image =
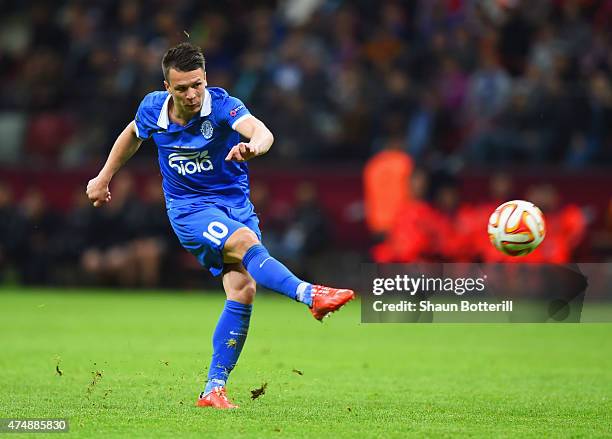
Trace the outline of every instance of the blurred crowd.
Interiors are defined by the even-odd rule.
[[[115,180],[113,186],[113,201],[106,209],[94,209],[83,195],[83,188],[74,191],[74,206],[66,212],[60,212],[47,204],[46,198],[40,188],[32,187],[22,196],[18,203],[13,200],[13,193],[8,185],[0,183],[0,281],[42,285],[73,284],[140,286],[158,286],[166,268],[162,264],[169,248],[172,244],[171,233],[165,213],[164,202],[158,180],[151,180],[144,185],[142,194],[136,194],[132,177],[127,173],[121,173]]]
[[[351,269],[361,262],[541,262],[561,264],[569,262],[612,261],[612,197],[597,229],[593,230],[594,212],[591,208],[567,202],[553,185],[542,183],[534,184],[519,192],[511,176],[502,172],[493,174],[479,195],[468,202],[459,179],[443,169],[434,170],[415,165],[410,156],[401,151],[390,149],[376,154],[364,168],[364,217],[356,216],[351,221],[363,222],[370,234],[359,232],[352,237],[355,241],[349,246],[339,244],[334,233],[338,221],[320,201],[317,185],[309,180],[294,184],[290,199],[273,197],[270,184],[256,180],[252,185],[251,197],[257,211],[263,233],[263,242],[272,253],[304,278],[340,275],[342,261],[356,252],[356,259]],[[113,201],[103,209],[94,209],[84,195],[82,187],[75,188],[70,209],[63,211],[50,205],[42,189],[32,186],[16,198],[12,186],[0,183],[0,282],[30,285],[73,285],[139,287],[198,287],[211,281],[193,257],[180,246],[168,222],[158,177],[145,177],[122,170],[112,182]],[[487,219],[498,205],[512,199],[528,199],[543,210],[546,221],[546,239],[531,255],[518,258],[503,255],[490,244],[486,231]]]
[[[72,208],[65,211],[58,210],[49,204],[42,188],[30,187],[16,200],[12,186],[0,181],[0,283],[16,283],[28,285],[74,285],[140,287],[179,286],[201,285],[209,280],[195,259],[180,246],[168,222],[159,179],[139,176],[124,170],[112,180],[112,202],[100,209],[93,208],[85,196],[82,186],[74,190]],[[251,197],[258,207],[258,214],[264,230],[264,242],[271,251],[303,276],[308,276],[312,259],[330,247],[329,221],[318,201],[315,187],[309,183],[300,183],[295,189],[294,199],[287,202],[279,202],[272,199],[266,184],[254,183]]]
[[[99,164],[115,137],[132,118],[143,94],[162,88],[160,59],[166,48],[185,39],[201,46],[206,54],[209,85],[223,87],[246,102],[250,110],[271,126],[277,140],[270,157],[288,161],[357,161],[369,157],[391,138],[399,138],[404,149],[419,161],[458,158],[470,163],[512,162],[561,163],[575,167],[612,160],[612,81],[612,0],[385,0],[379,1],[305,0],[200,2],[192,0],[103,0],[99,1],[67,0],[57,2],[6,0],[0,20],[0,131],[2,138],[0,161],[17,163],[26,158],[32,166]],[[151,146],[135,158],[146,160],[156,153]]]
[[[307,162],[315,170],[322,163],[336,165],[365,166],[365,219],[375,241],[370,256],[378,261],[461,260],[485,261],[500,260],[481,228],[496,205],[509,198],[527,198],[543,209],[549,226],[547,238],[531,260],[563,262],[578,254],[593,215],[575,205],[560,203],[557,189],[549,185],[533,186],[527,193],[513,194],[507,174],[493,171],[513,164],[584,169],[612,165],[612,0],[383,0],[379,1],[305,0],[200,2],[193,0],[82,0],[38,1],[4,0],[0,24],[0,278],[33,284],[73,284],[146,286],[172,284],[188,270],[202,274],[194,259],[180,249],[167,221],[157,178],[138,182],[124,169],[113,183],[113,202],[104,210],[93,210],[84,196],[82,187],[75,188],[71,208],[63,212],[48,204],[44,187],[14,188],[1,170],[19,169],[20,174],[43,169],[98,170],[118,133],[131,121],[144,94],[163,88],[160,58],[169,47],[186,39],[204,48],[209,86],[220,86],[241,99],[275,134],[275,145],[263,160],[279,169]],[[274,254],[307,278],[312,261],[333,248],[333,231],[314,184],[297,184],[291,203],[278,203],[265,185],[253,184],[252,197],[263,222],[264,242]],[[483,191],[480,204],[466,204],[460,197],[460,185],[454,173],[463,163],[491,170],[491,192]],[[612,248],[612,199],[608,210],[596,220],[603,227],[597,241],[608,258]],[[132,160],[155,170],[156,147],[147,141]],[[387,157],[385,166],[369,169],[382,155]],[[363,232],[364,254],[370,243]]]
[[[587,229],[593,219],[590,211],[572,203],[562,203],[558,190],[552,185],[544,183],[533,185],[523,193],[517,193],[511,177],[504,173],[494,173],[490,179],[488,188],[483,188],[479,201],[472,203],[465,202],[462,196],[460,184],[454,176],[443,170],[428,170],[415,166],[409,156],[401,151],[390,149],[377,154],[367,165],[364,171],[366,219],[368,226],[374,237],[374,243],[370,253],[371,258],[378,263],[452,262],[530,262],[562,264],[584,260],[584,255],[579,252],[580,247],[584,246]],[[529,255],[518,257],[504,255],[492,245],[486,232],[486,226],[493,211],[502,203],[516,199],[530,200],[543,211],[546,225],[546,237],[540,246]],[[393,190],[379,191],[382,181],[392,184]]]

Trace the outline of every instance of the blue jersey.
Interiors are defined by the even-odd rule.
[[[240,134],[234,130],[238,122],[251,115],[239,99],[229,96],[227,92],[220,88],[211,87],[205,89],[203,104],[200,113],[183,126],[171,122],[168,115],[168,106],[171,95],[165,91],[152,92],[145,96],[138,109],[135,119],[137,135],[142,140],[153,137],[158,149],[158,156],[167,208],[177,207],[197,202],[204,202],[232,207],[244,206],[249,197],[249,181],[247,164],[232,161],[226,162],[225,158],[232,147],[240,142]]]

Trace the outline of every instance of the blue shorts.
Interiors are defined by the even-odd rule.
[[[168,209],[167,213],[174,231],[183,247],[195,256],[201,264],[208,269],[215,276],[221,274],[224,266],[222,251],[227,240],[235,231],[246,226],[256,234],[261,242],[261,232],[259,228],[259,220],[250,201],[243,206],[238,208],[206,203],[196,203]]]

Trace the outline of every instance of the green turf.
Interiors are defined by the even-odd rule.
[[[125,293],[0,290],[0,417],[67,417],[71,424],[70,437],[383,437],[612,437],[612,324],[425,325],[396,324],[366,325],[359,324],[359,305],[354,303],[322,324],[315,322],[303,306],[270,294],[258,297],[246,346],[227,388],[241,409],[227,413],[192,406],[204,379],[210,353],[210,336],[223,303],[222,295],[191,293]],[[267,393],[255,401],[250,400],[250,391],[267,382]],[[102,373],[93,383],[92,371]]]

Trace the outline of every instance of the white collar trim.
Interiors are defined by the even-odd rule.
[[[158,126],[164,129],[168,129],[169,122],[168,107],[171,96],[169,93],[165,100],[158,118],[157,123]],[[211,114],[211,96],[208,90],[205,87],[204,97],[204,101],[200,112],[200,116],[203,117],[207,116]]]

